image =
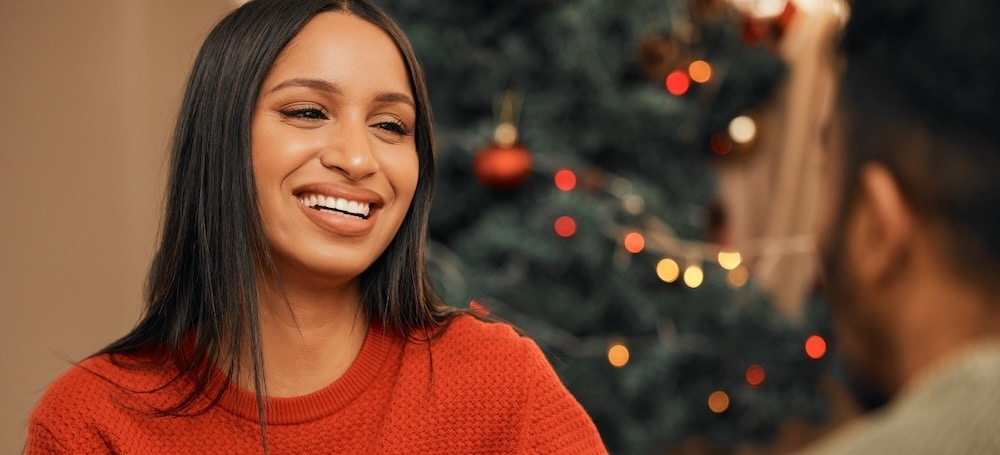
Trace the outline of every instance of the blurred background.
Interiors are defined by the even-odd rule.
[[[804,445],[858,412],[840,385],[842,376],[818,288],[812,233],[821,152],[817,138],[834,90],[830,48],[847,9],[835,0],[514,0],[503,2],[376,0],[406,29],[423,64],[433,104],[439,143],[439,184],[432,214],[430,263],[436,283],[449,302],[513,322],[538,341],[565,382],[590,413],[613,454],[784,453]],[[229,0],[43,2],[0,0],[0,217],[0,338],[0,394],[0,453],[17,453],[23,444],[28,414],[46,385],[65,368],[124,333],[140,314],[143,281],[158,229],[169,139],[187,73],[201,41],[215,22],[240,2]]]

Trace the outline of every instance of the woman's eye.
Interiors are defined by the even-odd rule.
[[[280,111],[282,116],[286,118],[292,118],[310,120],[326,120],[328,117],[323,110],[317,107],[304,107],[302,108],[294,108]]]
[[[386,121],[382,122],[379,122],[374,125],[374,127],[402,136],[409,135],[410,133],[409,129],[401,122],[397,121]]]

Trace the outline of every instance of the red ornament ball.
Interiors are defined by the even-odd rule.
[[[482,148],[477,154],[473,163],[473,172],[477,179],[484,184],[494,188],[510,190],[518,187],[528,178],[533,166],[533,162],[530,152],[518,143],[507,147],[493,143]]]

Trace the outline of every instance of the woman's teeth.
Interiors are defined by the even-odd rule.
[[[299,201],[307,207],[319,210],[323,210],[342,213],[355,216],[361,218],[367,218],[370,213],[370,204],[366,203],[333,197],[312,194],[299,197]]]

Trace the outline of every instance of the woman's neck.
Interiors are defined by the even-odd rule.
[[[259,300],[264,376],[267,394],[273,397],[286,397],[303,395],[322,389],[343,375],[358,356],[367,334],[369,320],[361,307],[360,289],[356,280],[343,286],[320,289],[305,289],[287,283],[280,291],[274,286],[259,286]]]

